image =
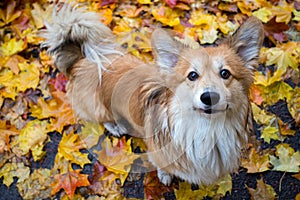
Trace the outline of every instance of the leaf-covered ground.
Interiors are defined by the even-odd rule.
[[[44,20],[51,22],[51,15],[55,2],[50,0],[13,0],[0,2],[0,125],[0,199],[122,199],[127,198],[150,199],[274,199],[300,199],[300,80],[299,76],[300,50],[300,2],[289,0],[252,0],[246,1],[230,0],[216,1],[174,0],[153,1],[149,0],[126,1],[116,0],[100,0],[76,1],[85,5],[89,10],[101,13],[103,23],[107,24],[117,36],[118,40],[123,47],[136,56],[150,62],[152,58],[149,48],[149,36],[155,27],[164,27],[174,30],[184,43],[196,41],[205,46],[214,43],[234,32],[247,17],[254,15],[263,22],[266,36],[260,58],[260,65],[255,75],[255,82],[250,91],[255,123],[255,134],[249,144],[248,154],[242,160],[240,170],[224,178],[214,185],[204,186],[191,185],[180,180],[174,180],[172,186],[167,187],[159,183],[155,171],[142,173],[149,164],[141,155],[146,149],[142,141],[128,136],[119,138],[111,137],[101,125],[86,123],[75,118],[65,94],[67,78],[55,68],[52,61],[40,47],[42,40],[37,33],[44,28]]]

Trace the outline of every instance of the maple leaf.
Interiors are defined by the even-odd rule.
[[[37,3],[33,3],[32,5],[33,9],[30,10],[31,15],[36,28],[39,29],[43,27],[44,27],[44,21],[50,21],[51,15],[53,12],[53,5],[47,5],[47,10],[43,9],[41,5]]]
[[[38,105],[32,105],[31,108],[32,113],[31,115],[40,119],[48,118],[50,117],[49,131],[55,131],[62,132],[64,128],[64,126],[72,124],[76,123],[75,122],[75,118],[71,107],[65,93],[59,90],[57,90],[52,93],[53,99],[45,101],[42,97],[38,101]]]
[[[296,124],[300,125],[300,87],[296,87],[296,88],[292,90],[290,98],[288,100],[288,108],[291,114],[295,120]]]
[[[180,17],[183,13],[181,11],[177,10],[173,10],[169,7],[161,6],[162,7],[152,9],[152,14],[155,19],[160,22],[164,24],[172,27],[180,24]]]
[[[289,147],[289,145],[287,144],[280,144],[276,146],[276,154],[278,157],[278,158],[274,156],[270,155],[270,162],[273,166],[273,170],[279,171],[292,172],[299,172],[300,168],[299,169],[300,161],[300,152],[295,152],[293,148]]]
[[[81,166],[81,167],[85,166],[83,165],[91,162],[88,158],[88,154],[87,154],[80,152],[80,149],[83,149],[85,146],[85,144],[81,139],[79,135],[72,132],[68,134],[63,134],[63,136],[59,144],[58,148],[58,152],[55,159],[55,164],[60,167],[59,163],[62,162],[62,159],[65,159],[71,162],[71,163],[75,163]],[[64,171],[66,170],[61,170]]]
[[[80,170],[76,170],[72,171],[67,172],[69,173],[62,174],[58,174],[54,176],[54,182],[51,184],[52,188],[51,194],[53,195],[53,194],[57,193],[60,189],[64,189],[64,190],[67,194],[69,198],[72,198],[75,192],[75,190],[78,186],[79,187],[91,185],[90,184],[88,180],[88,175],[84,174],[80,174]]]
[[[283,23],[277,23],[275,17],[274,17],[265,24],[264,25],[265,34],[270,38],[273,43],[276,43],[274,39],[279,40],[277,41],[282,42],[286,40],[287,38],[285,34],[282,32],[290,29],[290,28],[287,24]]]
[[[143,182],[144,187],[144,191],[145,199],[160,199],[164,198],[164,193],[173,191],[174,189],[171,185],[171,187],[166,186],[162,183],[160,182],[158,177],[157,176],[157,172],[155,171],[151,171],[145,175]]]
[[[292,15],[291,15],[294,9],[294,8],[293,4],[289,4],[284,0],[283,0],[279,2],[278,6],[275,6],[271,9],[272,13],[276,16],[276,22],[283,22],[287,24],[290,22],[291,18]]]
[[[5,151],[10,151],[10,136],[18,135],[21,132],[17,130],[13,127],[10,127],[6,125],[5,121],[0,120],[0,153],[3,153]]]
[[[0,85],[4,86],[2,94],[5,98],[6,97],[14,99],[17,96],[18,92],[23,92],[30,88],[36,89],[38,85],[40,72],[39,71],[38,64],[36,63],[32,63],[28,64],[27,62],[22,62],[24,63],[18,63],[18,66],[20,70],[20,73],[16,74],[15,74],[11,71],[7,69],[1,71],[0,74]]]
[[[247,187],[248,190],[252,198],[252,199],[259,200],[264,200],[269,199],[267,200],[272,200],[276,199],[276,195],[277,195],[273,188],[269,185],[264,183],[265,182],[261,179],[259,180],[257,180],[257,185],[256,189],[254,189]]]
[[[255,121],[259,123],[265,125],[269,125],[271,121],[271,120],[275,119],[275,115],[271,114],[267,114],[264,110],[261,109],[256,105],[252,103],[251,103],[253,114]]]
[[[232,189],[232,179],[230,175],[227,175],[222,178],[217,182],[215,184],[207,185],[201,185],[198,190],[192,190],[190,184],[186,182],[180,182],[179,185],[179,190],[175,189],[176,198],[180,200],[181,198],[182,200],[189,199],[202,199],[207,196],[212,197],[217,196],[215,195],[223,196],[228,192],[230,193]]]
[[[298,55],[296,51],[298,47],[298,44],[294,42],[289,42],[287,43],[282,45],[280,48],[278,47],[271,48],[267,50],[266,55],[267,53],[267,60],[266,65],[270,65],[274,64],[280,69],[284,71],[286,71],[286,68],[289,66],[296,70],[298,68],[298,64],[297,57],[294,55]]]
[[[279,130],[280,130],[280,134],[284,136],[289,136],[287,135],[291,136],[295,135],[296,131],[297,130],[292,130],[291,128],[291,124],[287,123],[285,123],[281,120],[278,120]]]
[[[181,182],[179,183],[179,187],[178,191],[176,188],[175,191],[176,199],[181,200],[192,199],[196,199],[200,200],[207,196],[213,196],[215,195],[215,191],[213,190],[213,186],[211,185],[205,187],[201,187],[201,188],[197,190],[193,190],[191,189],[191,185],[187,182]]]
[[[253,15],[254,16],[261,20],[262,22],[266,23],[271,19],[272,15],[272,11],[269,9],[265,7],[261,8],[258,10],[252,13]]]
[[[14,1],[10,1],[7,6],[5,10],[0,9],[0,20],[1,18],[0,27],[1,27],[7,24],[8,24],[18,18],[22,13],[23,12],[19,10],[15,10],[16,8],[16,2]]]
[[[262,96],[262,92],[260,88],[254,84],[253,84],[250,89],[250,97],[251,101],[257,104],[257,105],[261,105],[263,103],[264,99]]]
[[[101,150],[97,152],[98,151],[94,152],[98,155],[98,158],[99,162],[107,168],[107,170],[116,174],[122,175],[121,184],[123,185],[124,182],[130,170],[130,166],[139,156],[133,153],[130,145],[131,143],[131,139],[130,139],[126,141],[125,137],[120,138],[122,139],[112,138],[112,142],[109,138],[105,138],[105,139],[102,144],[102,148]]]
[[[85,146],[85,148],[89,149],[90,148],[97,144],[100,136],[103,135],[104,131],[105,130],[103,125],[99,125],[98,123],[85,122],[87,123],[84,123],[84,127],[83,127],[81,132],[79,133],[78,133]]]
[[[46,154],[43,150],[44,145],[48,137],[47,132],[48,132],[47,128],[48,122],[46,121],[33,120],[33,121],[28,122],[26,126],[21,130],[20,134],[12,144],[13,146],[13,152],[20,156],[28,154],[31,151],[33,157],[35,161],[39,160]]]
[[[282,140],[282,138],[280,138],[279,132],[278,128],[274,127],[269,125],[270,126],[265,127],[262,131],[261,138],[263,138],[265,142],[269,143],[270,144],[271,139],[276,140]]]
[[[45,199],[50,196],[51,190],[51,184],[53,177],[51,170],[41,168],[43,169],[36,169],[31,173],[29,177],[22,182],[18,183],[17,186],[18,190],[23,198],[26,199],[34,199],[36,200],[41,199]]]
[[[269,166],[270,166],[269,162],[269,158],[268,154],[264,154],[262,155],[258,154],[258,152],[254,149],[256,148],[251,148],[249,152],[249,154],[248,159],[242,159],[242,166],[247,169],[247,173],[254,173],[263,172],[269,170]]]
[[[0,177],[3,177],[3,184],[4,184],[8,187],[14,182],[13,177],[17,177],[19,178],[17,182],[19,183],[27,179],[28,179],[30,171],[29,167],[25,166],[24,163],[20,163],[12,162],[11,163],[7,163],[3,166],[0,169]]]
[[[3,43],[1,47],[2,48],[2,52],[3,56],[11,56],[17,53],[22,51],[27,47],[27,43],[23,40],[22,39],[18,40],[15,37]]]

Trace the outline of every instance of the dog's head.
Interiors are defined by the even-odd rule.
[[[231,36],[220,45],[212,47],[194,49],[190,47],[186,46],[175,40],[165,30],[159,29],[154,32],[152,36],[152,43],[154,54],[156,61],[163,71],[173,76],[169,76],[177,80],[173,82],[177,85],[173,87],[176,89],[174,94],[180,101],[184,109],[192,109],[198,112],[205,116],[211,116],[211,114],[223,113],[225,111],[235,110],[235,113],[238,112],[240,106],[246,103],[248,106],[248,96],[249,88],[253,80],[253,71],[258,64],[259,51],[261,47],[264,37],[262,24],[258,19],[251,17],[238,29],[236,33]]]

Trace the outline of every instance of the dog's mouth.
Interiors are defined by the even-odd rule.
[[[214,114],[224,112],[228,109],[228,105],[227,104],[225,109],[214,109],[210,107],[206,108],[195,108],[194,106],[194,110],[197,110],[201,112],[201,113],[210,114]]]

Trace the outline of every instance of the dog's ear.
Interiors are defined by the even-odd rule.
[[[152,34],[151,38],[151,42],[153,55],[156,61],[161,68],[171,68],[175,66],[178,60],[178,57],[183,46],[179,42],[175,41],[171,35],[166,31],[162,29],[156,29]]]
[[[229,38],[228,41],[228,45],[235,50],[235,51],[242,59],[245,63],[246,67],[250,68],[251,69],[255,69],[258,64],[258,62],[259,52],[263,42],[264,37],[264,33],[263,26],[259,19],[255,17],[251,17],[245,22],[244,22],[234,35]]]

